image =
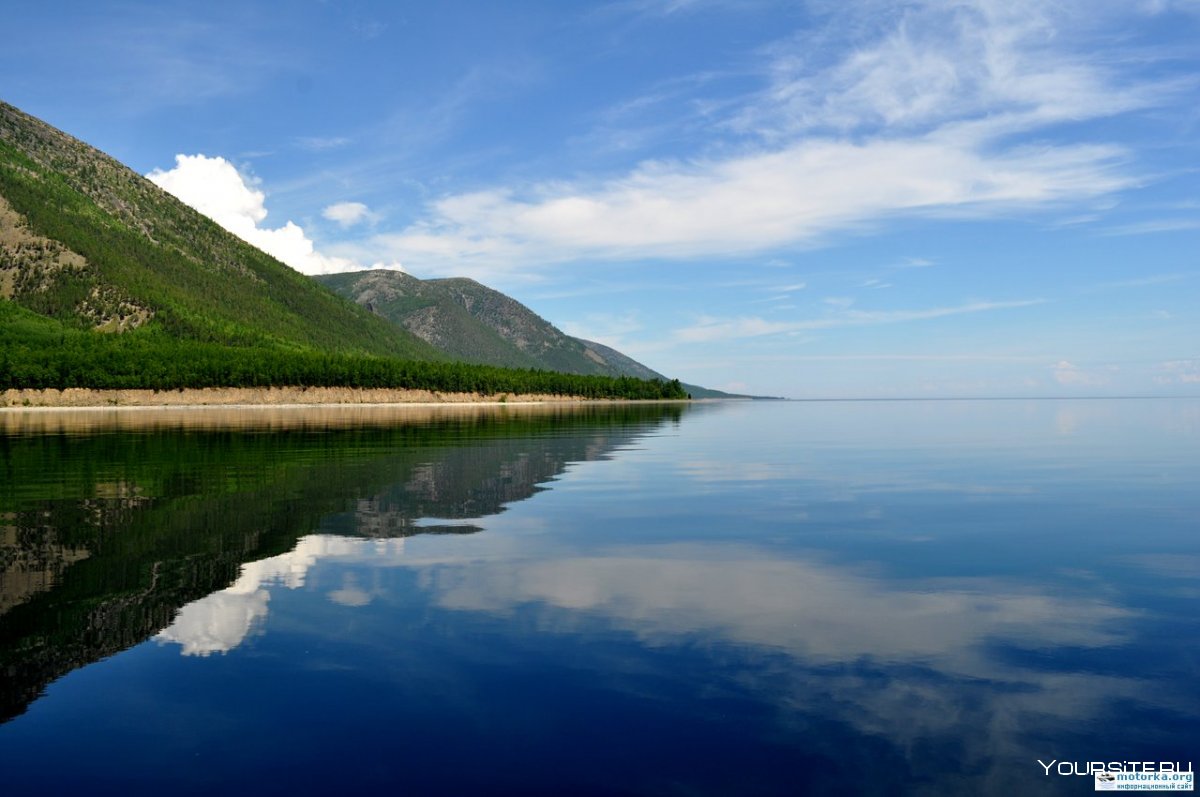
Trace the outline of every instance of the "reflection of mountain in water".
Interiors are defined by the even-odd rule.
[[[439,531],[470,532],[479,528],[467,524],[429,525],[424,519],[464,520],[496,514],[508,503],[528,498],[573,462],[597,459],[682,413],[679,406],[631,405],[517,412],[500,411],[370,426],[225,427],[217,430],[157,429],[141,432],[0,436],[0,674],[0,721],[19,714],[52,681],[67,672],[141,642],[170,624],[183,605],[235,583],[243,563],[284,554],[312,530],[349,536],[398,537]]]

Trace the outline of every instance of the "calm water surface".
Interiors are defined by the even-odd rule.
[[[1200,757],[1200,400],[762,403],[568,409],[0,415],[0,772],[6,794],[337,794],[370,791],[400,794],[1093,794],[1091,778],[1046,775],[1037,761],[1194,761]]]

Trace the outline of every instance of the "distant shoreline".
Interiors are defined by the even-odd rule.
[[[510,394],[447,393],[418,389],[315,387],[274,387],[270,388],[188,388],[173,390],[130,389],[126,390],[102,390],[81,388],[53,389],[14,389],[0,392],[0,412],[9,410],[200,408],[212,407],[235,408],[267,407],[362,406],[404,405],[409,406],[544,404],[555,403],[633,403],[637,400],[537,394]]]

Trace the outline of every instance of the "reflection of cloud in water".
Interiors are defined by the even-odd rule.
[[[539,626],[548,633],[593,628],[597,622],[630,633],[650,648],[680,644],[711,651],[713,659],[733,663],[723,646],[739,648],[748,665],[729,671],[738,684],[777,705],[779,722],[806,730],[815,721],[835,720],[868,737],[887,738],[918,771],[937,771],[953,758],[963,763],[959,775],[941,775],[923,791],[929,794],[1030,794],[1028,773],[1010,766],[1047,752],[1028,747],[1031,732],[1061,738],[1124,700],[1174,711],[1196,711],[1168,689],[1141,680],[1100,674],[1083,667],[1065,672],[1055,660],[1062,650],[1116,647],[1132,642],[1135,612],[1092,597],[1065,596],[995,578],[895,582],[875,577],[866,570],[802,559],[780,560],[748,547],[684,545],[609,552],[604,555],[483,567],[436,568],[430,586],[442,607],[476,612],[509,613],[521,606],[544,607]]]
[[[268,585],[303,586],[310,568],[325,560],[357,566],[327,598],[350,608],[371,602],[375,594],[359,585],[373,569],[401,567],[415,571],[415,584],[441,608],[504,617],[529,607],[538,612],[540,633],[589,635],[606,626],[630,634],[648,649],[678,645],[708,652],[734,682],[774,703],[782,726],[798,723],[801,732],[814,717],[839,721],[859,734],[889,739],[918,771],[942,753],[963,762],[961,772],[930,786],[927,793],[1028,793],[1028,774],[1010,766],[1047,753],[1027,747],[1031,738],[1059,737],[1106,713],[1114,700],[1193,713],[1196,705],[1149,681],[1103,674],[1083,665],[1067,671],[1054,661],[1059,652],[1123,646],[1134,642],[1136,612],[1093,596],[1060,594],[1001,578],[888,580],[871,570],[801,558],[783,559],[751,546],[703,544],[647,546],[544,559],[526,558],[506,543],[473,559],[405,552],[402,541],[311,536],[304,538],[293,552],[246,566],[234,586],[185,607],[158,639],[179,643],[185,656],[233,649],[267,616]],[[597,664],[598,676],[617,684],[625,677],[612,659]],[[728,667],[740,658],[748,665]]]
[[[239,584],[184,606],[170,626],[158,634],[156,639],[178,643],[184,656],[205,656],[218,652],[225,652],[239,645],[249,633],[267,615],[269,594],[265,589],[244,590]]]
[[[817,664],[871,659],[881,662],[921,663],[968,675],[981,675],[984,643],[1000,641],[1026,648],[1101,647],[1124,641],[1112,623],[1132,616],[1131,612],[1094,599],[1057,597],[988,580],[921,582],[903,591],[862,571],[801,560],[778,560],[750,548],[667,545],[599,556],[442,570],[436,582],[439,603],[448,608],[504,613],[518,605],[538,602],[606,618],[655,645],[692,635],[717,636],[729,642],[781,651]]]
[[[656,647],[694,636],[784,653],[816,665],[865,660],[886,664],[917,664],[968,677],[994,677],[997,673],[985,646],[998,643],[1032,650],[1105,647],[1128,641],[1117,624],[1135,614],[1097,598],[1060,596],[994,579],[919,580],[904,589],[862,570],[801,559],[780,559],[748,546],[700,545],[663,545],[552,559],[494,559],[479,561],[404,556],[404,539],[363,539],[316,535],[302,538],[292,552],[244,565],[239,579],[228,588],[187,605],[159,638],[181,644],[186,655],[225,651],[237,645],[267,613],[268,586],[303,587],[308,570],[324,559],[379,567],[407,566],[423,571],[420,580],[441,607],[506,615],[520,605],[539,604],[571,611],[582,621],[601,617]],[[372,598],[351,575],[328,599],[344,606],[364,606]]]
[[[184,606],[170,625],[155,637],[162,642],[173,642],[181,645],[181,654],[202,656],[227,652],[241,644],[254,628],[261,625],[268,613],[269,592],[265,587],[279,585],[292,589],[303,587],[308,571],[320,560],[334,558],[358,558],[364,555],[377,555],[386,560],[395,560],[403,554],[404,539],[367,540],[324,535],[311,535],[299,540],[295,549],[282,555],[244,564],[238,579],[229,587]],[[341,589],[330,592],[329,599],[345,606],[362,606],[370,601],[370,596],[348,581]]]
[[[1137,567],[1157,576],[1174,579],[1195,580],[1200,580],[1200,556],[1185,554],[1143,554],[1127,556],[1124,560]]]
[[[372,599],[372,595],[358,585],[353,573],[347,573],[344,577],[344,583],[342,588],[328,593],[329,600],[337,604],[349,607],[355,607],[364,606],[370,603]]]
[[[745,482],[757,484],[773,481],[790,481],[812,489],[808,498],[828,503],[842,503],[858,501],[865,496],[882,494],[945,493],[974,497],[1033,495],[1039,491],[1033,483],[998,484],[947,480],[943,475],[924,477],[914,475],[912,461],[897,462],[889,466],[878,466],[874,472],[864,470],[860,462],[846,469],[831,469],[826,463],[820,466],[802,461],[739,464],[735,469],[726,461],[696,459],[678,464],[679,473],[696,482],[707,485]]]

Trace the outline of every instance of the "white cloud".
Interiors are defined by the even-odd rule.
[[[1104,235],[1113,236],[1144,235],[1192,231],[1200,229],[1200,218],[1190,218],[1166,218],[1109,227],[1103,231]]]
[[[372,220],[374,216],[365,204],[358,202],[343,202],[330,205],[323,209],[322,216],[326,219],[335,222],[344,228],[350,227],[362,222]]]
[[[264,203],[265,195],[244,178],[233,165],[221,157],[178,154],[174,168],[167,171],[157,169],[146,175],[149,179],[187,204],[210,218],[232,233],[302,273],[317,274],[362,269],[361,265],[351,259],[327,256],[317,252],[302,228],[289,220],[282,227],[270,228],[260,226],[268,214]]]
[[[1061,126],[1173,102],[1192,83],[1132,79],[1123,73],[1136,59],[1098,58],[1086,36],[1096,19],[1121,21],[1122,8],[1084,3],[976,0],[952,3],[914,2],[882,14],[875,3],[846,4],[820,32],[790,39],[767,53],[766,89],[743,99],[721,129],[738,137],[712,142],[715,154],[687,159],[645,161],[623,174],[601,179],[499,187],[445,196],[431,203],[424,218],[402,231],[370,238],[357,251],[399,259],[435,273],[515,271],[568,260],[679,259],[743,255],[824,242],[832,235],[906,215],[989,215],[1091,200],[1135,185],[1125,148],[1110,143],[1057,136]],[[914,257],[904,265],[920,267],[931,263]]]
[[[1003,309],[1023,308],[1044,303],[1042,299],[999,302],[974,302],[957,306],[911,310],[887,311],[847,311],[825,318],[791,321],[771,321],[756,317],[724,318],[703,318],[695,325],[675,330],[674,339],[682,343],[697,343],[781,334],[793,334],[803,331],[854,326],[868,326],[924,320]]]
[[[1106,32],[1136,24],[1140,11],[1125,4],[1077,0],[1048,3],[1038,0],[918,0],[902,5],[864,2],[837,5],[822,25],[774,48],[770,86],[734,120],[737,126],[769,137],[823,130],[869,132],[881,129],[918,131],[966,123],[992,136],[1018,133],[1062,122],[1076,122],[1156,106],[1196,81],[1139,80],[1122,75],[1117,66],[1131,67],[1129,59],[1122,62]],[[1097,57],[1096,30],[1109,47],[1105,57]],[[1153,56],[1141,51],[1139,61]]]
[[[1084,369],[1068,361],[1063,360],[1054,365],[1053,374],[1055,381],[1064,386],[1071,387],[1098,387],[1106,385],[1111,382],[1109,371],[1116,370],[1111,366],[1104,370]]]
[[[1187,275],[1179,273],[1172,273],[1168,274],[1158,274],[1100,283],[1091,287],[1094,289],[1121,289],[1157,286],[1185,280]]]
[[[590,313],[581,321],[566,321],[561,324],[562,330],[570,335],[602,344],[624,352],[627,345],[626,337],[642,331],[644,326],[635,312],[619,313]]]
[[[1155,381],[1160,384],[1181,384],[1200,385],[1200,360],[1175,360],[1161,363],[1158,367],[1159,375],[1155,377]]]
[[[343,148],[351,143],[351,139],[344,137],[300,137],[294,140],[297,147],[312,152],[319,152]]]
[[[645,257],[688,258],[743,254],[818,241],[825,235],[899,213],[972,213],[1061,201],[1115,191],[1130,183],[1115,167],[1123,154],[1117,147],[1082,145],[987,154],[963,132],[951,131],[914,139],[855,141],[813,138],[773,151],[758,151],[727,159],[644,163],[628,175],[593,186],[550,184],[535,186],[523,195],[503,189],[448,196],[434,203],[429,217],[400,233],[376,236],[365,243],[367,249],[438,272],[464,264],[500,268],[583,258],[633,259]]]

